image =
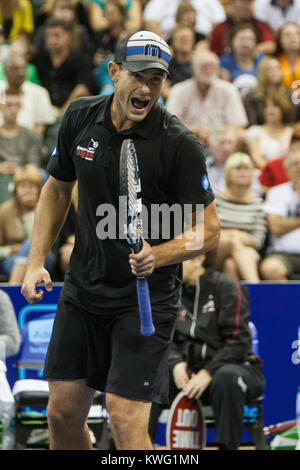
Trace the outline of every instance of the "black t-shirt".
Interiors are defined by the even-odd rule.
[[[79,203],[76,224],[75,245],[70,262],[70,271],[66,273],[62,296],[97,313],[109,313],[113,311],[137,307],[136,280],[131,272],[128,260],[130,249],[123,235],[119,236],[118,210],[119,204],[119,161],[122,142],[125,138],[132,138],[136,148],[140,170],[142,189],[142,200],[149,214],[154,205],[192,205],[194,210],[196,204],[208,205],[213,201],[214,197],[207,178],[205,160],[200,142],[178,119],[156,102],[146,119],[126,131],[117,132],[111,120],[110,111],[112,95],[75,99],[66,112],[59,131],[58,144],[48,164],[48,171],[55,178],[66,181],[78,180]],[[181,263],[156,269],[148,279],[152,309],[167,309],[173,313],[177,310],[179,293],[181,282]],[[158,235],[153,236],[150,223],[145,239],[152,245],[159,244],[167,240],[168,235],[162,231],[162,221],[159,221]],[[108,219],[108,213],[113,223],[115,233],[106,238],[100,230]]]
[[[85,84],[92,93],[94,84],[91,61],[88,55],[82,52],[75,51],[71,51],[63,63],[58,67],[53,66],[49,52],[46,50],[38,53],[34,58],[33,62],[37,69],[38,75],[41,85],[48,90],[52,104],[58,107],[62,107],[77,84]]]
[[[175,58],[172,58],[169,65],[169,70],[171,78],[172,85],[183,81],[192,77],[192,67],[191,63],[182,64],[182,63],[177,62]]]

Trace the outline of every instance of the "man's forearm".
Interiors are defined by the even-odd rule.
[[[62,109],[66,110],[73,100],[80,97],[84,96],[88,96],[91,94],[89,89],[88,88],[85,84],[79,84],[75,86],[68,98],[62,107]]]
[[[300,217],[294,217],[284,218],[280,216],[273,215],[269,215],[271,216],[268,216],[269,227],[271,232],[276,236],[280,236],[290,232],[299,228],[300,228]]]
[[[43,265],[46,257],[52,246],[57,236],[60,231],[65,219],[71,202],[72,184],[54,184],[51,176],[44,186],[36,209],[34,226],[33,230],[30,250],[27,263],[27,267],[30,268]]]

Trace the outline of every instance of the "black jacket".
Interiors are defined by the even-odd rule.
[[[252,340],[248,324],[250,319],[249,302],[249,297],[247,288],[223,273],[208,269],[204,274],[198,278],[196,286],[183,285],[182,304],[178,317],[173,342],[170,349],[169,362],[171,370],[179,362],[186,361],[190,370],[197,372],[203,367],[213,375],[217,369],[226,364],[238,364],[248,362],[261,364],[261,359],[252,354]]]

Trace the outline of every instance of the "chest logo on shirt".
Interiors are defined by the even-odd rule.
[[[99,146],[99,142],[94,140],[93,137],[89,142],[87,147],[83,147],[79,145],[77,146],[76,151],[76,155],[84,159],[89,161],[93,161],[95,151],[98,147]]]
[[[205,305],[203,305],[202,309],[202,313],[207,313],[216,311],[215,310],[215,305],[214,300],[212,295],[209,295],[208,301],[207,301]]]

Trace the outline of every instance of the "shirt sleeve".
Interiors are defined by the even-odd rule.
[[[273,178],[272,172],[270,167],[267,163],[261,171],[260,175],[259,176],[259,182],[264,186],[268,187],[272,187],[274,183]]]
[[[224,48],[225,44],[225,38],[227,30],[227,25],[224,21],[224,23],[217,24],[217,25],[213,27],[210,37],[210,49],[214,52],[219,56],[223,53]]]
[[[234,61],[232,56],[225,54],[223,54],[220,58],[220,65],[221,67],[226,69],[232,72],[234,68]]]
[[[214,194],[208,177],[205,158],[202,146],[199,140],[191,133],[188,131],[177,143],[177,155],[175,180],[176,184],[176,199],[181,205],[186,204],[190,204],[196,210],[196,205],[202,204],[205,207],[211,203],[214,199]]]
[[[35,94],[30,95],[31,100],[33,101],[34,115],[35,124],[52,124],[55,122],[55,118],[49,94],[47,90],[41,86],[38,86],[38,88],[35,88]]]
[[[267,214],[273,214],[280,215],[285,218],[286,212],[285,201],[280,192],[278,192],[278,188],[274,188],[269,190],[267,194],[266,199],[264,206],[264,209]]]
[[[264,42],[271,41],[275,42],[275,39],[273,34],[271,30],[266,23],[262,22],[259,22],[256,26],[259,32],[260,38],[260,42]]]
[[[69,182],[73,181],[77,179],[76,172],[74,164],[72,157],[72,141],[71,139],[73,127],[72,123],[73,119],[69,108],[64,115],[62,122],[60,126],[58,134],[57,145],[53,151],[48,163],[47,168],[48,173],[55,178],[64,181]]]

